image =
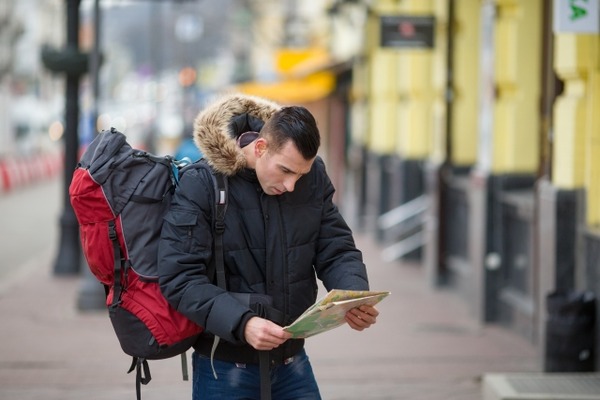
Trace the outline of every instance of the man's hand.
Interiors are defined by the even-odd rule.
[[[257,350],[271,350],[279,346],[292,337],[290,333],[284,331],[282,327],[266,319],[258,317],[252,317],[247,323],[244,331],[245,339],[251,346]]]
[[[376,323],[376,319],[379,313],[375,307],[366,305],[364,305],[357,308],[352,309],[346,313],[345,319],[352,329],[359,331],[363,330],[370,327],[371,325]]]

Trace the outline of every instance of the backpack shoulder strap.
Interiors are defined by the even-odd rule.
[[[224,261],[223,235],[225,227],[224,220],[228,202],[227,179],[223,174],[215,172],[211,170],[211,176],[212,176],[215,189],[215,206],[213,219],[214,227],[214,251],[215,269],[218,286],[223,289],[227,289],[225,274]]]
[[[212,212],[212,223],[214,252],[213,257],[207,268],[207,275],[212,283],[216,275],[218,286],[226,290],[227,286],[225,277],[224,256],[223,235],[225,227],[224,221],[228,202],[228,179],[224,174],[217,172],[207,163],[205,159],[202,159],[197,162],[186,166],[179,171],[180,176],[184,174],[187,169],[194,169],[203,170],[203,172],[209,174],[212,180],[214,192],[214,200]]]
[[[223,235],[225,226],[224,221],[228,198],[228,185],[227,177],[220,173],[213,171],[211,167],[211,173],[215,189],[215,210],[213,219],[214,225],[214,261],[217,284],[222,289],[227,290],[224,262]],[[261,400],[270,400],[271,398],[270,361],[269,351],[259,351],[259,359],[261,383]],[[219,337],[215,336],[213,347],[211,354],[211,365],[214,356],[214,352],[219,342]],[[216,373],[213,366],[213,373],[216,378]]]

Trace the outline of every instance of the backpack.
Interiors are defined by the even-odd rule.
[[[132,148],[123,134],[112,128],[98,134],[83,154],[74,173],[69,189],[70,200],[80,227],[80,238],[84,255],[93,275],[104,285],[109,316],[122,350],[133,358],[129,373],[136,369],[136,397],[141,398],[140,384],[147,384],[151,379],[147,360],[165,359],[181,354],[184,380],[187,380],[187,363],[185,355],[203,329],[175,310],[162,295],[158,282],[157,261],[158,244],[163,220],[176,186],[180,169],[187,163],[178,161],[169,156],[156,156],[144,151]],[[221,263],[223,220],[226,200],[226,182],[224,176],[213,172],[217,202],[214,214],[216,263]]]

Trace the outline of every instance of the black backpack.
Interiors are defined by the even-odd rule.
[[[180,170],[185,164],[167,156],[157,156],[131,147],[123,134],[114,129],[100,132],[83,154],[73,176],[69,190],[71,203],[80,226],[80,235],[83,252],[92,273],[105,287],[110,319],[123,351],[134,359],[128,372],[136,371],[136,397],[141,398],[141,384],[147,384],[151,379],[147,360],[165,359],[182,354],[183,379],[187,381],[187,363],[185,353],[195,341],[203,329],[171,307],[159,289],[157,268],[157,251],[163,220],[176,186]],[[227,201],[225,176],[213,172],[216,202],[213,217],[215,229],[215,265],[223,265],[222,246],[223,220]]]

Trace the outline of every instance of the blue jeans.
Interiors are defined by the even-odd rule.
[[[192,356],[193,372],[193,387],[192,400],[210,400],[237,399],[241,400],[260,399],[260,373],[258,364],[238,364],[214,360],[214,366],[218,380],[214,377],[210,359],[195,352]],[[321,396],[307,355],[303,349],[287,364],[271,368],[271,387],[273,400],[320,400]]]

